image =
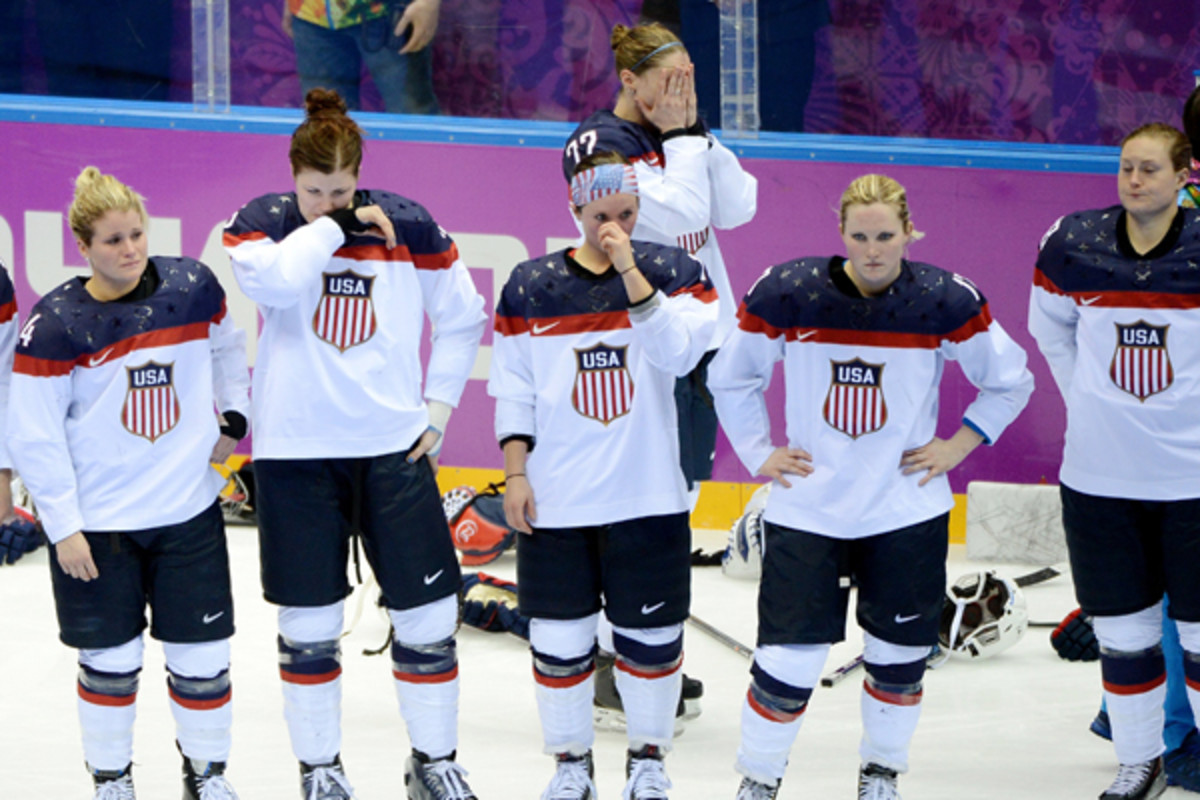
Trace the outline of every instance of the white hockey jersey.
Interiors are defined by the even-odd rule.
[[[287,459],[366,457],[404,451],[413,445],[430,423],[425,398],[456,406],[473,365],[487,318],[482,297],[476,290],[452,240],[421,205],[389,192],[359,191],[354,206],[376,204],[389,216],[395,228],[397,245],[389,251],[379,238],[360,235],[347,240],[338,224],[325,216],[307,225],[296,206],[294,193],[262,196],[243,207],[225,230],[224,242],[241,288],[258,306],[264,322],[253,379],[255,415],[254,458]],[[423,393],[420,348],[426,313],[432,322],[433,344]]]
[[[701,261],[717,291],[719,302],[719,322],[709,349],[717,348],[736,324],[737,302],[713,228],[732,229],[750,221],[756,213],[757,179],[743,170],[735,155],[710,133],[705,136],[676,136],[663,143],[656,132],[616,116],[612,111],[604,110],[592,114],[578,127],[565,145],[562,166],[568,183],[579,161],[597,151],[615,151],[625,156],[636,169],[640,200],[639,217],[631,238],[681,247]]]
[[[1194,208],[1180,209],[1163,243],[1142,257],[1133,250],[1125,233],[1123,208],[1115,207],[1081,212],[1059,219],[1045,236],[1037,261],[1030,301],[1029,326],[1065,400],[1068,418],[1060,480],[1075,490],[1093,495],[1152,500],[1174,500],[1200,497],[1200,211]]]
[[[12,462],[5,445],[8,401],[11,379],[13,359],[19,322],[14,288],[4,263],[0,260],[0,469],[12,469]]]
[[[764,398],[776,361],[784,361],[786,445],[811,453],[813,474],[789,478],[793,488],[772,487],[763,518],[780,525],[842,539],[859,538],[908,526],[941,515],[954,505],[945,474],[919,486],[926,473],[904,475],[900,464],[903,452],[930,443],[936,432],[940,384],[946,360],[956,360],[979,394],[965,411],[964,422],[993,443],[1023,409],[1034,387],[1024,352],[991,316],[985,298],[968,280],[927,264],[904,261],[900,276],[881,297],[861,297],[845,272],[843,258],[803,258],[770,268],[751,289],[739,311],[739,324],[710,366],[709,381],[721,423],[744,466],[754,475],[775,448]]]
[[[35,305],[19,334],[14,364],[7,441],[15,464],[35,501],[49,540],[57,542],[77,531],[140,530],[187,521],[212,504],[225,481],[208,463],[219,433],[216,411],[236,411],[250,417],[244,333],[235,327],[227,311],[224,290],[206,266],[189,258],[153,257],[146,270],[158,278],[158,287],[145,299],[99,302],[86,291],[84,278],[73,279],[52,290]]]
[[[509,276],[497,308],[489,393],[496,398],[496,434],[501,440],[513,435],[531,436],[535,445],[526,462],[526,473],[535,494],[538,527],[554,528],[586,526],[687,511],[686,488],[680,471],[674,388],[676,377],[687,374],[703,356],[717,321],[716,296],[699,263],[681,249],[634,241],[635,262],[656,291],[651,300],[631,309],[623,281],[612,268],[599,276],[580,267],[566,250],[519,264]]]

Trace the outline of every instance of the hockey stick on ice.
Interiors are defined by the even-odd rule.
[[[735,652],[747,658],[753,658],[753,649],[743,644],[727,634],[692,614],[688,619],[691,624]]]
[[[831,687],[836,685],[865,664],[861,654],[851,660],[822,676],[820,682],[822,687]],[[1019,587],[1023,588],[1047,581],[1062,574],[1054,567],[1046,567],[1036,571],[1014,578],[1014,583]],[[1053,627],[1054,624],[1030,622],[1030,626],[1037,627],[1048,626]]]

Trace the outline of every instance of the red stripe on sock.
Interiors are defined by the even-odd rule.
[[[664,669],[655,669],[635,667],[621,659],[617,659],[615,663],[616,668],[632,676],[644,679],[651,680],[666,677],[680,670],[682,663],[682,659],[678,660],[674,665]]]
[[[747,691],[747,700],[752,710],[769,721],[786,724],[796,720],[802,715],[807,707],[807,705],[803,706],[798,712],[790,713],[768,709],[757,701],[754,697],[752,691]]]
[[[136,692],[130,695],[124,696],[114,696],[101,694],[89,691],[81,684],[77,684],[79,697],[86,702],[97,705],[115,707],[121,707],[133,705],[136,701]]]
[[[1151,691],[1166,682],[1166,676],[1164,672],[1151,680],[1140,684],[1125,685],[1112,683],[1107,681],[1103,682],[1104,689],[1114,694],[1125,696],[1139,694]]]
[[[449,671],[440,673],[409,673],[403,672],[393,669],[393,675],[396,680],[402,681],[408,683],[420,683],[424,684],[445,683],[453,680],[458,677],[458,668],[456,664],[453,669]]]
[[[280,672],[282,680],[288,683],[304,685],[317,685],[331,682],[339,678],[343,670],[339,667],[331,672],[316,674],[305,674],[289,672],[281,667]]]
[[[900,706],[913,706],[921,703],[923,692],[918,692],[914,694],[909,694],[889,692],[882,691],[874,687],[868,682],[864,680],[863,687],[865,692],[872,697],[881,702],[888,704]]]
[[[228,704],[231,700],[231,689],[221,696],[216,698],[206,699],[186,698],[176,693],[173,688],[169,690],[169,695],[172,700],[179,705],[190,710],[203,711],[216,709]]]
[[[535,681],[539,684],[548,688],[562,689],[572,687],[584,682],[590,678],[594,670],[589,670],[583,673],[561,677],[553,677],[542,674],[535,667],[533,670]]]

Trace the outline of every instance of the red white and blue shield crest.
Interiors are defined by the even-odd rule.
[[[634,386],[627,367],[627,346],[613,347],[601,343],[586,349],[576,349],[577,374],[572,393],[572,405],[583,416],[597,420],[606,425],[629,412],[632,404]]]
[[[121,413],[123,426],[133,434],[154,441],[175,427],[179,419],[180,407],[173,383],[173,363],[164,365],[152,361],[138,367],[127,367],[128,390]]]
[[[323,293],[313,317],[313,329],[317,336],[342,351],[366,341],[374,334],[377,326],[372,297],[374,276],[362,276],[350,270],[334,274],[323,273]]]
[[[854,438],[879,430],[887,422],[887,408],[881,383],[884,364],[870,364],[856,358],[847,362],[831,361],[832,379],[823,410],[824,418],[832,427]]]
[[[1109,374],[1116,386],[1143,401],[1147,398],[1168,388],[1173,383],[1173,369],[1166,346],[1166,341],[1169,325],[1151,325],[1140,319],[1137,323],[1128,325],[1116,324],[1117,342]]]

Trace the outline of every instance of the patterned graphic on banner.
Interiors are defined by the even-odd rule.
[[[171,430],[179,421],[180,407],[173,383],[173,363],[164,365],[152,361],[138,367],[127,367],[128,390],[121,414],[124,427],[134,434],[148,439],[152,442]]]
[[[581,415],[597,420],[606,425],[629,412],[632,404],[634,386],[627,368],[627,346],[613,347],[601,343],[586,349],[576,349],[577,374],[572,395],[573,405]]]
[[[706,244],[710,234],[711,228],[707,226],[702,230],[677,236],[677,243],[679,247],[687,251],[689,254],[694,255]]]
[[[887,422],[887,409],[881,383],[884,364],[870,364],[857,358],[847,362],[832,362],[832,382],[823,407],[824,418],[832,427],[854,438],[879,430]]]
[[[366,341],[373,335],[377,327],[372,297],[374,276],[361,276],[350,270],[335,274],[323,273],[323,293],[313,317],[313,329],[317,336],[342,351]]]
[[[1166,346],[1168,325],[1156,326],[1141,320],[1131,325],[1115,324],[1117,332],[1117,342],[1109,374],[1116,386],[1143,401],[1152,395],[1166,390],[1173,383],[1173,369]]]

